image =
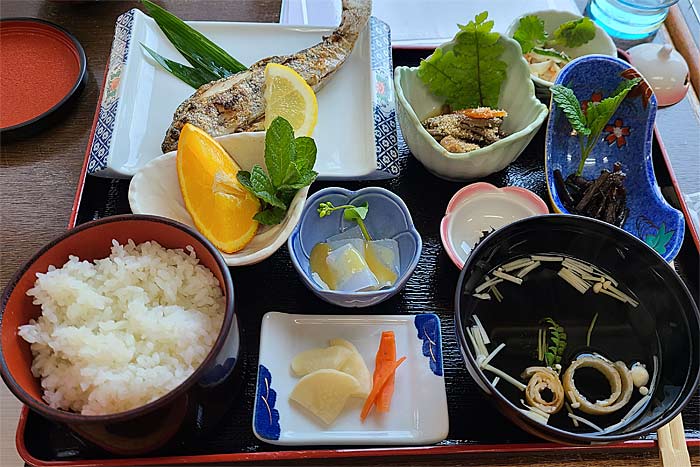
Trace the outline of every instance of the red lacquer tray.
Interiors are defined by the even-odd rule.
[[[131,458],[116,457],[93,447],[69,433],[67,429],[42,418],[25,407],[21,413],[16,438],[17,451],[27,463],[37,466],[93,466],[152,465],[307,459],[324,459],[348,457],[416,456],[485,453],[520,453],[545,451],[571,451],[584,452],[655,448],[655,436],[617,444],[580,447],[545,443],[524,433],[503,418],[484,398],[468,375],[460,356],[454,331],[452,303],[458,272],[440,246],[439,225],[443,210],[450,198],[463,184],[443,181],[431,175],[409,154],[403,154],[401,162],[401,175],[394,180],[372,183],[392,189],[406,201],[424,241],[423,251],[419,265],[403,291],[396,297],[371,309],[378,314],[433,311],[441,317],[445,375],[451,426],[448,438],[438,445],[394,448],[331,448],[287,449],[262,443],[252,436],[251,424],[255,374],[251,371],[244,372],[243,394],[212,433],[195,440],[188,445],[168,448],[151,457]],[[319,310],[335,313],[353,313],[353,310],[336,308],[321,302],[308,292],[298,279],[289,260],[285,247],[260,265],[237,269],[234,278],[240,314],[247,368],[257,368],[257,345],[262,314],[273,309],[280,311]],[[87,154],[70,218],[69,227],[100,217],[129,212],[127,199],[128,181],[86,177]],[[684,244],[675,262],[676,268],[691,290],[698,290],[698,234],[693,227],[662,144],[657,133],[653,152],[657,179],[661,187],[673,186],[677,197],[668,201],[684,210],[687,225]],[[504,170],[483,180],[498,186],[513,185],[524,186],[547,200],[543,162],[544,129],[542,130],[516,162]],[[696,392],[685,412],[686,435],[689,447],[700,447],[700,395]],[[400,64],[412,64],[427,51],[394,50],[394,61]],[[260,294],[259,277],[269,277],[279,294]],[[334,183],[355,190],[367,182]],[[315,183],[311,191],[326,187],[328,183]],[[90,141],[94,136],[94,124]]]

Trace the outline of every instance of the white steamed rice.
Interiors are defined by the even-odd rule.
[[[218,282],[210,270],[200,264],[192,248],[170,250],[153,241],[136,245],[130,240],[124,247],[114,240],[109,258],[87,262],[74,256],[60,269],[50,266],[46,274],[38,274],[34,287],[27,292],[42,309],[42,316],[19,328],[19,335],[30,343],[33,356],[32,373],[41,379],[45,400],[51,407],[93,415],[121,412],[143,405],[162,396],[180,384],[199,366],[213,346],[222,324],[225,308],[225,300]]]

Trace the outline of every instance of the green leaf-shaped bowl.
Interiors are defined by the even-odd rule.
[[[451,153],[441,146],[422,126],[420,122],[427,118],[436,115],[444,103],[443,99],[432,94],[417,76],[418,67],[396,67],[394,78],[398,105],[397,109],[400,126],[405,140],[413,155],[432,173],[443,178],[453,180],[465,180],[483,177],[503,169],[515,160],[520,155],[539,129],[548,113],[547,107],[537,100],[527,63],[522,56],[519,43],[502,35],[498,41],[504,45],[504,52],[500,58],[508,64],[507,75],[500,92],[499,107],[507,111],[508,115],[504,120],[502,128],[508,136],[488,146],[466,153]],[[452,49],[454,40],[440,46],[445,52]]]

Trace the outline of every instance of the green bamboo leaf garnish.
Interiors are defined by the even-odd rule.
[[[213,74],[207,70],[197,68],[193,68],[168,59],[159,54],[142,43],[141,45],[151,56],[151,57],[167,71],[187,84],[194,88],[198,88],[205,84],[218,79],[218,76]]]
[[[208,71],[209,75],[214,76],[218,79],[226,77],[246,69],[246,67],[213,42],[172,14],[149,0],[141,0],[148,13],[155,21],[172,44],[195,69]],[[183,79],[180,75],[173,73],[177,77],[190,84],[187,80]],[[165,69],[172,73],[170,69],[164,66]],[[161,65],[164,64],[154,56]],[[171,69],[178,68],[171,65]],[[186,70],[185,73],[193,74]]]

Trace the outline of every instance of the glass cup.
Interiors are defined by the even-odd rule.
[[[592,19],[614,39],[617,45],[631,45],[651,39],[665,19],[671,6],[678,2],[678,0],[589,0],[586,9],[586,15]]]

